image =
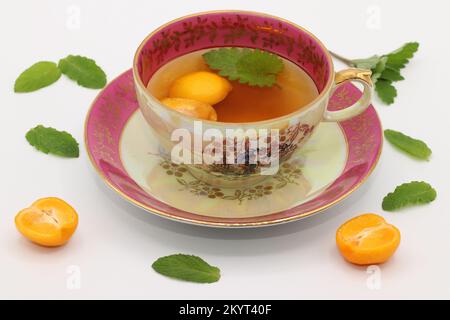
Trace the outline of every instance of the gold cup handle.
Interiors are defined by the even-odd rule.
[[[348,81],[353,81],[361,83],[364,87],[363,94],[361,98],[357,102],[350,106],[344,109],[337,111],[332,111],[326,110],[324,116],[324,121],[333,122],[346,120],[356,116],[362,113],[367,109],[371,102],[373,91],[373,84],[371,80],[371,71],[369,70],[354,68],[343,70],[336,73],[334,82],[335,82],[332,92],[332,95],[338,87],[344,83]]]

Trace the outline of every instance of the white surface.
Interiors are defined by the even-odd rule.
[[[157,3],[150,1],[94,1],[30,1],[6,1],[0,13],[1,46],[0,103],[3,122],[1,127],[0,242],[0,298],[310,298],[450,298],[450,217],[448,171],[450,156],[448,137],[450,111],[448,94],[450,43],[446,38],[450,29],[448,1],[293,1],[165,1]],[[26,130],[40,123],[70,131],[82,144],[84,116],[98,91],[79,87],[64,78],[51,87],[29,94],[13,94],[13,81],[22,70],[40,59],[56,60],[68,54],[83,54],[96,59],[111,79],[131,66],[134,50],[147,33],[166,21],[192,12],[228,8],[257,10],[284,17],[310,29],[331,49],[344,55],[362,57],[391,50],[407,41],[416,40],[421,43],[420,52],[404,72],[406,80],[398,84],[399,96],[394,106],[388,107],[374,100],[385,127],[400,130],[428,141],[435,154],[428,163],[411,160],[386,144],[378,167],[367,183],[344,202],[318,216],[299,222],[275,227],[251,230],[219,230],[190,226],[164,220],[131,206],[107,188],[91,169],[83,145],[80,159],[65,160],[35,152],[24,139]],[[379,212],[402,231],[403,240],[395,257],[381,268],[381,289],[372,291],[366,282],[370,278],[365,269],[344,263],[335,248],[334,235],[336,228],[347,219],[364,212]],[[72,204],[80,214],[80,227],[69,245],[58,249],[39,248],[23,239],[14,228],[15,213],[42,196],[59,196]],[[199,285],[170,280],[153,272],[149,266],[157,257],[178,252],[197,254],[222,269],[222,279],[213,285]],[[380,206],[382,197],[397,185],[410,180],[427,180],[438,190],[438,200],[430,205],[393,213],[382,212]],[[69,290],[66,285],[73,264],[81,270],[81,289]],[[81,10],[79,29],[69,15],[76,14],[77,8]],[[371,14],[378,10],[381,18],[379,27]]]

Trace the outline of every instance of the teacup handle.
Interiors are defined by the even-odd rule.
[[[333,94],[338,87],[344,83],[348,81],[355,81],[360,83],[364,86],[363,95],[357,102],[350,106],[342,110],[334,111],[326,110],[324,114],[324,121],[333,122],[339,121],[343,121],[349,119],[358,115],[365,111],[371,103],[373,88],[373,84],[371,78],[372,71],[368,70],[355,68],[349,68],[336,73],[334,82],[334,87],[331,94]]]

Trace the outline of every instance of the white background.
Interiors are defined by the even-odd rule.
[[[450,252],[449,131],[450,109],[448,93],[450,68],[449,17],[450,5],[448,1],[361,1],[293,1],[208,0],[120,1],[17,1],[3,2],[0,12],[0,106],[1,110],[0,141],[1,166],[0,195],[0,298],[236,298],[240,299],[279,298],[450,298]],[[209,229],[167,221],[133,207],[107,188],[91,168],[83,144],[83,125],[86,112],[98,91],[82,88],[64,78],[48,88],[29,94],[13,94],[13,81],[25,68],[40,60],[57,60],[69,54],[82,54],[96,59],[111,79],[130,67],[135,49],[150,31],[171,19],[195,12],[214,9],[250,9],[280,16],[302,25],[317,35],[332,50],[351,57],[363,57],[392,50],[409,41],[420,41],[420,51],[404,72],[406,80],[397,84],[399,96],[395,104],[389,107],[374,101],[385,128],[396,129],[427,141],[433,150],[431,162],[416,161],[398,152],[386,143],[379,165],[366,184],[345,201],[322,214],[303,221],[269,228],[239,230]],[[393,259],[380,267],[380,289],[369,285],[371,277],[365,268],[353,266],[343,261],[335,247],[334,235],[338,226],[351,217],[366,212],[379,212],[402,231],[402,243]],[[65,199],[77,209],[80,217],[79,228],[68,246],[55,249],[40,248],[21,237],[14,227],[14,215],[39,197],[56,196]],[[151,263],[158,257],[178,252],[196,254],[222,269],[222,278],[217,284],[203,285],[174,281],[152,272]],[[39,123],[71,132],[81,144],[80,159],[63,159],[36,152],[24,139],[25,132]],[[438,198],[433,204],[393,213],[381,212],[381,199],[397,185],[412,180],[426,180],[438,190]],[[80,270],[81,288],[71,290],[67,283],[73,265]]]

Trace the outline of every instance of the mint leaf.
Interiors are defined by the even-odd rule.
[[[230,80],[239,80],[239,75],[236,66],[237,62],[249,49],[241,49],[235,47],[231,48],[222,48],[209,51],[202,55],[204,59],[211,69],[219,70],[219,75],[226,77]]]
[[[404,80],[404,77],[400,74],[400,70],[404,68],[409,62],[417,51],[419,47],[419,43],[415,42],[408,42],[400,48],[388,54],[382,55],[375,55],[365,59],[355,59],[351,60],[335,54],[333,54],[336,58],[353,67],[365,69],[370,69],[372,72],[372,80],[375,85],[376,91],[382,101],[389,105],[393,103],[397,95],[397,91],[392,83],[398,81]]]
[[[415,42],[409,42],[411,43],[407,43],[397,50],[387,55],[388,58],[387,65],[395,69],[401,69],[405,67],[406,66],[417,51],[419,47],[419,43]]]
[[[384,79],[379,78],[375,85],[375,90],[377,93],[380,99],[385,103],[389,105],[393,103],[396,96],[397,96],[397,92],[396,88],[392,85],[392,82]]]
[[[372,70],[372,75],[371,77],[374,84],[375,84],[385,71],[387,59],[386,57],[381,57],[375,67]]]
[[[392,69],[399,70],[406,66],[417,51],[419,47],[419,43],[415,42],[411,42],[407,43],[400,48],[388,54],[382,55],[375,55],[365,59],[355,59],[349,60],[341,57],[339,58],[345,62],[348,62],[351,66],[359,68],[374,70],[382,58],[386,58],[386,65]]]
[[[211,266],[199,257],[191,255],[179,254],[167,256],[158,259],[152,264],[152,268],[157,272],[161,274],[169,277],[192,282],[203,283],[208,283],[217,282],[220,278],[220,271],[217,267]]]
[[[34,128],[29,130],[26,135],[27,141],[38,150],[47,154],[49,153],[60,156],[64,157],[75,158],[79,157],[79,146],[77,141],[68,133],[64,131],[59,131],[53,128],[49,128],[39,125]]]
[[[276,77],[283,69],[283,62],[278,56],[256,49],[242,56],[237,62],[236,66],[239,76],[239,83],[246,83],[252,86],[267,87],[273,86],[276,82]]]
[[[384,131],[385,138],[392,144],[396,147],[419,159],[426,160],[429,158],[432,152],[430,148],[422,141],[408,136],[400,132],[388,129]]]
[[[106,75],[102,69],[95,63],[95,61],[86,57],[69,55],[65,58],[60,60],[58,66],[63,74],[67,76],[71,79],[75,81],[80,85],[87,88],[98,89],[103,88],[106,84]]]
[[[350,61],[353,67],[372,70],[377,66],[380,61],[382,57],[378,56],[379,55],[374,55],[374,56],[364,59],[355,59]]]
[[[436,199],[437,194],[430,184],[423,182],[414,181],[412,182],[403,184],[397,187],[394,192],[390,193],[383,199],[382,206],[383,210],[390,211],[394,211],[403,207],[410,205],[419,204],[423,204],[431,202]]]
[[[45,61],[41,61],[34,64],[30,67],[21,73],[15,82],[14,87],[14,92],[18,93],[22,93],[35,91],[42,88],[50,85],[57,81],[61,77],[61,72],[57,66],[54,62]]]
[[[385,67],[380,76],[383,79],[394,82],[404,80],[404,77],[401,75],[399,70],[390,68],[391,67]]]
[[[218,70],[220,75],[226,77],[231,80],[237,80],[241,83],[247,84],[251,86],[266,87],[270,87],[276,84],[276,76],[282,71],[284,66],[282,60],[276,55],[258,49],[238,48],[221,48],[208,51],[202,56],[211,69]]]

